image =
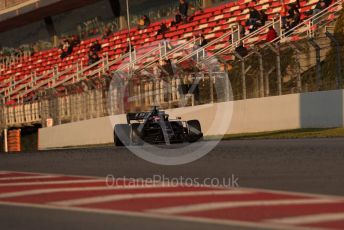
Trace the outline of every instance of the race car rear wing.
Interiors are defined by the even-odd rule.
[[[145,118],[149,113],[150,112],[141,112],[137,113],[127,113],[127,121],[129,125],[131,121],[135,121],[144,120]]]
[[[127,113],[127,121],[129,125],[131,122],[132,121],[144,121],[148,119],[149,117],[154,116],[165,116],[165,112],[164,111],[160,111],[155,107],[154,106],[151,112],[145,112],[131,113]]]

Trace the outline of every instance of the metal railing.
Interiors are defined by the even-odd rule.
[[[273,40],[269,42],[262,43],[262,41],[258,41],[259,48],[263,49],[263,48],[283,42],[291,42],[293,37],[298,36],[298,39],[300,39],[302,34],[306,37],[312,38],[315,34],[314,31],[320,29],[328,24],[322,20],[325,16],[340,12],[342,5],[342,1],[340,0],[335,2],[325,9],[310,17],[303,21],[299,24],[293,28],[289,30],[285,30],[279,29],[280,34]],[[282,28],[282,21],[280,17],[277,21],[273,21],[266,25],[240,39],[238,43],[229,45],[229,46],[214,53],[211,53],[205,57],[200,60],[200,64],[204,64],[210,62],[213,58],[224,54],[228,55],[233,54],[237,44],[241,42],[245,46],[245,40],[255,37],[260,34],[265,33],[268,27],[273,26],[276,30],[276,24],[280,28]],[[243,58],[247,58],[255,54],[255,49],[253,49]],[[251,44],[252,48],[257,44]],[[195,55],[188,55],[191,57]],[[176,62],[180,63],[181,61]],[[183,60],[187,58],[181,59]],[[202,48],[198,49],[201,50]]]
[[[182,62],[190,58],[195,57],[193,56],[199,57],[199,55],[197,54],[201,53],[204,57],[205,55],[206,49],[218,43],[223,42],[224,39],[227,38],[234,37],[235,34],[238,38],[240,41],[240,29],[239,25],[235,25],[237,26],[237,29],[230,28],[230,30],[231,31],[227,32],[218,38],[215,39],[210,42],[206,45],[202,47],[196,46],[196,48],[194,51],[187,55],[183,57],[176,62],[177,64]],[[229,42],[230,39],[226,39],[228,40],[224,42]],[[199,60],[199,58],[196,59]]]
[[[310,17],[303,21],[299,24],[293,28],[287,31],[281,31],[281,34],[276,38],[270,42],[269,42],[260,47],[263,48],[267,46],[281,42],[288,42],[292,41],[293,36],[298,35],[305,33],[305,37],[310,37],[308,38],[314,37],[314,30],[318,30],[323,27],[325,27],[328,23],[322,24],[324,25],[319,25],[319,24],[324,22],[325,21],[321,20],[324,16],[338,12],[340,12],[343,2],[340,0],[335,2],[325,9]],[[281,21],[280,19],[280,23],[282,23]]]
[[[18,82],[11,81],[11,83],[8,87],[1,90],[0,93],[7,92],[6,97],[9,98],[16,93],[20,92],[16,97],[19,101],[26,97],[30,93],[38,89],[43,86],[48,86],[48,88],[55,88],[69,81],[72,81],[72,83],[82,80],[90,76],[101,73],[105,73],[112,66],[122,60],[128,57],[128,54],[122,55],[114,60],[110,61],[109,62],[107,52],[104,58],[93,64],[86,67],[84,67],[79,63],[74,63],[72,67],[66,69],[60,72],[59,72],[57,67],[55,67],[48,72],[38,77],[33,78],[31,75],[28,76]],[[19,83],[24,82],[31,78],[33,79],[33,82],[28,82],[13,90]],[[87,71],[94,69],[97,68],[90,73],[86,74]],[[59,78],[64,75],[68,75],[61,80]],[[21,92],[23,89],[26,91]],[[51,75],[51,77],[47,77]]]
[[[16,97],[19,99],[23,99],[29,94],[32,92],[33,92],[44,86],[48,85],[48,87],[52,85],[62,76],[76,69],[75,64],[74,66],[66,69],[60,72],[56,71],[56,69],[53,69],[53,77],[51,78],[43,79],[47,76],[45,74],[37,79],[36,80],[36,84],[34,85],[32,85],[32,87],[21,93]]]
[[[269,22],[265,25],[252,32],[245,36],[239,38],[237,42],[229,44],[228,46],[213,53],[208,54],[201,60],[201,63],[206,63],[212,60],[213,58],[221,55],[230,53],[235,50],[235,49],[241,42],[244,46],[246,40],[254,38],[260,35],[261,34],[265,34],[270,26],[274,26],[276,25],[276,21],[272,20],[274,21]],[[261,41],[262,40],[258,40],[259,44]]]
[[[142,67],[140,70],[143,69],[147,69],[153,66],[156,61],[160,61],[164,59],[168,58],[181,51],[184,50],[192,48],[194,45],[194,44],[198,42],[200,38],[197,38],[193,37],[192,39],[188,41],[176,46],[177,47],[172,48],[172,50],[168,51],[167,44],[163,44],[163,47],[160,48],[164,50],[163,55],[161,51],[158,57],[157,57],[152,61],[151,61]],[[173,46],[173,44],[170,45]],[[168,40],[167,42],[169,42]]]
[[[156,53],[161,51],[161,46],[160,43],[157,47],[153,48],[148,52],[143,54],[143,55],[137,58],[137,56],[136,51],[132,52],[130,52],[129,57],[129,61],[128,63],[121,66],[116,70],[116,72],[120,72],[126,70],[130,71],[131,70],[135,70],[135,65],[140,64],[141,61],[143,61],[149,57],[150,57]],[[143,64],[142,62],[141,64]]]
[[[10,7],[12,11],[16,10],[26,5],[32,4],[37,2],[40,0],[2,0],[0,4],[0,12],[9,9]]]
[[[42,83],[41,85],[44,85],[49,84],[49,88],[55,88],[59,86],[63,85],[68,82],[70,82],[70,84],[73,84],[92,77],[96,75],[100,76],[101,73],[104,74],[110,69],[110,67],[114,65],[123,60],[129,56],[129,54],[122,55],[114,60],[110,61],[108,59],[108,54],[106,53],[104,58],[100,59],[99,61],[92,64],[86,67],[84,67],[78,63],[76,64],[76,68],[73,68],[73,67],[66,72],[61,73],[53,78],[52,79],[48,79],[47,82]],[[76,69],[76,72],[72,73],[61,80],[59,80],[60,76],[64,75],[70,71]],[[33,91],[32,90],[25,92],[22,94],[24,95],[29,93]]]
[[[325,9],[317,13],[306,19],[297,25],[293,28],[289,30],[280,30],[281,32],[279,36],[273,40],[260,45],[259,47],[255,47],[261,50],[268,49],[273,49],[276,54],[277,49],[273,48],[278,44],[292,42],[293,39],[300,40],[303,38],[313,39],[316,34],[315,32],[327,26],[328,24],[334,21],[327,21],[326,17],[333,14],[334,20],[337,16],[342,8],[342,0],[335,2]],[[251,56],[257,54],[257,50],[254,48],[242,59],[247,59]],[[280,28],[282,27],[282,19],[279,20]],[[279,87],[279,93],[280,95],[283,88]]]
[[[7,51],[7,54],[5,50],[0,51],[0,72],[4,72],[16,65],[20,64],[25,61],[30,60],[31,60],[31,56],[32,54],[31,50],[22,50],[18,53],[15,53],[12,48],[12,51]]]
[[[107,52],[104,58],[84,68],[82,67],[77,69],[77,71],[62,80],[55,82],[52,86],[51,84],[51,88],[55,88],[61,85],[63,85],[69,81],[71,81],[70,85],[71,84],[73,84],[91,77],[98,74],[98,75],[102,73],[105,74],[109,67],[123,59],[123,55],[113,61],[109,64],[108,56]],[[92,71],[90,72],[87,71]]]
[[[33,87],[34,84],[41,79],[43,79],[53,74],[53,71],[51,70],[46,73],[40,76],[41,77],[36,77],[34,73],[16,82],[14,82],[8,89],[7,87],[5,95],[8,99],[12,98],[10,97],[15,94],[24,89],[28,90],[28,87]],[[32,81],[25,84],[20,84],[26,81],[29,80],[31,80]],[[17,85],[21,85],[20,86],[16,88]]]
[[[121,55],[113,60],[109,61],[108,63],[108,67],[110,67],[122,60],[123,60],[129,57],[130,53],[129,51],[128,53],[127,53],[123,55]]]

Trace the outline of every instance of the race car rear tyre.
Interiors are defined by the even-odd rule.
[[[188,131],[188,133],[187,138],[190,143],[195,142],[203,138],[203,134],[201,130],[201,126],[199,121],[197,120],[189,120],[191,121],[187,121]]]
[[[139,125],[139,123],[135,123],[131,125],[130,136],[130,144],[133,145],[143,145],[144,143],[142,139],[142,134],[139,130],[140,123]]]
[[[115,146],[122,146],[130,144],[130,126],[127,124],[116,124],[114,128],[114,142]]]

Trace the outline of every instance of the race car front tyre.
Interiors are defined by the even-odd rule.
[[[130,126],[127,124],[116,124],[114,128],[114,142],[115,146],[122,146],[130,144]]]
[[[142,139],[142,134],[139,130],[140,123],[139,125],[139,123],[135,123],[130,126],[131,127],[130,134],[130,144],[133,145],[143,145],[144,143],[144,141]]]
[[[195,142],[201,139],[202,139],[203,135],[201,128],[200,122],[197,120],[189,120],[191,121],[187,121],[188,135],[187,135],[189,143]]]

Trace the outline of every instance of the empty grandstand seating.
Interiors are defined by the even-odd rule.
[[[82,41],[81,44],[75,47],[72,54],[63,60],[60,59],[60,51],[56,48],[49,50],[36,53],[29,59],[0,72],[0,93],[4,94],[8,103],[12,102],[20,97],[25,97],[28,93],[32,93],[38,89],[60,86],[64,83],[69,83],[76,80],[82,75],[88,75],[101,74],[100,67],[108,65],[110,71],[116,70],[121,63],[129,57],[121,58],[127,47],[128,30],[123,30],[112,34],[109,38],[105,39],[94,38]],[[237,2],[233,2],[210,8],[196,12],[189,23],[176,26],[171,28],[166,34],[166,38],[176,42],[175,45],[192,39],[195,34],[203,33],[209,42],[231,31],[231,25],[236,23],[239,24],[248,19],[248,6],[252,4],[250,0],[240,0]],[[156,22],[151,24],[146,30],[131,29],[130,34],[132,43],[141,54],[148,53],[157,46],[147,45],[161,39],[161,35],[155,37],[160,27],[160,22]],[[272,21],[275,16],[281,9],[281,4],[280,0],[258,0],[254,7],[258,10],[265,9],[270,21]],[[102,50],[100,55],[103,59],[91,67],[84,69],[87,66],[87,56],[90,45],[97,39],[99,39],[102,46]],[[249,46],[265,40],[266,30],[265,30],[245,38],[244,42],[246,46]],[[307,17],[304,13],[310,10],[317,2],[317,0],[300,0],[302,18]],[[226,40],[208,46],[206,51],[215,52],[227,46]],[[297,1],[295,0],[285,0],[286,5]],[[78,76],[70,77],[81,69],[83,69]],[[148,48],[140,50],[143,46]],[[292,39],[298,39],[297,35]],[[103,60],[110,60],[107,63]],[[167,20],[168,24],[172,20]],[[177,52],[175,58],[179,55]]]

